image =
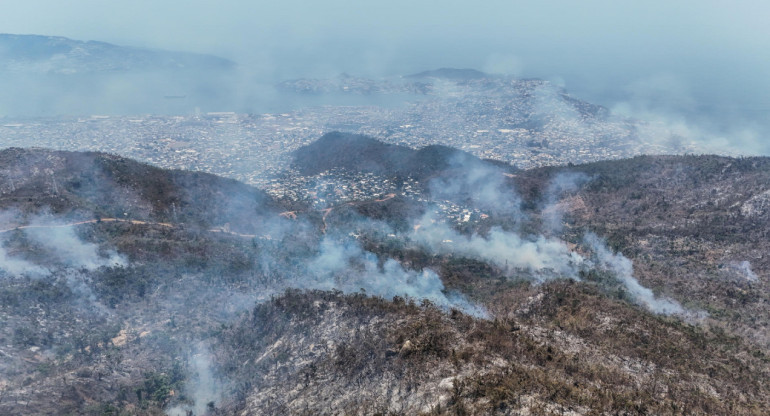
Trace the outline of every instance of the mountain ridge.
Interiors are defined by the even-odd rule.
[[[11,72],[68,75],[91,73],[142,70],[232,70],[236,64],[230,60],[210,55],[185,52],[177,52],[122,46],[100,41],[81,41],[59,36],[0,34],[0,55],[2,62],[0,69]]]

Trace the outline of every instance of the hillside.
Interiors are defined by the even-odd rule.
[[[28,215],[47,213],[55,216],[72,218],[129,217],[133,219],[160,222],[173,222],[190,226],[210,227],[230,223],[244,230],[253,230],[255,214],[265,212],[278,212],[282,207],[264,192],[238,182],[203,173],[161,169],[117,156],[93,152],[85,153],[12,148],[0,151],[0,193],[0,210],[16,209]]]
[[[581,244],[584,233],[589,231],[606,238],[611,248],[622,253],[633,261],[635,274],[642,283],[695,309],[702,310],[722,325],[762,345],[770,345],[770,311],[766,307],[770,288],[763,277],[770,267],[765,253],[770,211],[767,200],[770,189],[770,158],[734,158],[715,156],[643,156],[629,159],[563,167],[552,167],[521,171],[493,163],[480,170],[482,160],[471,158],[454,164],[451,171],[436,169],[426,176],[419,169],[399,171],[401,176],[418,178],[425,194],[433,198],[481,207],[481,212],[496,215],[475,225],[468,223],[463,228],[483,230],[496,224],[517,223],[522,231],[555,235],[574,244]],[[366,205],[357,208],[356,212],[373,218],[394,220],[408,213],[425,212],[426,206],[397,199],[391,204]],[[501,201],[499,205],[481,202],[484,193]],[[326,143],[325,149],[331,154],[341,153],[331,143]],[[368,169],[340,162],[337,166],[347,169]],[[339,224],[348,220],[342,212]],[[486,174],[499,168],[500,174]],[[466,180],[476,176],[482,179],[476,181]],[[492,189],[483,189],[491,183]]]
[[[9,149],[0,152],[0,318],[0,414],[218,414],[765,414],[770,410],[767,287],[765,195],[769,190],[770,163],[766,158],[736,159],[708,156],[650,156],[618,161],[521,171],[446,148],[429,147],[417,150],[382,144],[371,138],[334,133],[297,153],[295,168],[310,172],[353,171],[402,176],[402,188],[420,178],[420,194],[401,193],[323,207],[274,200],[260,190],[202,173],[164,170],[108,154]],[[440,206],[453,203],[469,214],[457,221],[442,217]]]
[[[567,224],[578,229],[588,228],[606,237],[611,246],[633,259],[636,273],[641,281],[707,312],[734,330],[765,346],[770,345],[770,312],[767,308],[769,289],[767,279],[770,264],[766,255],[770,219],[767,207],[770,178],[770,158],[733,158],[713,156],[644,156],[627,160],[597,163],[566,168],[550,168],[528,171],[516,178],[517,187],[536,204],[544,204],[543,186],[562,172],[585,174],[588,179],[580,190],[572,194],[561,203]]]

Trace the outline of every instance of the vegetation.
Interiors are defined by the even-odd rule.
[[[209,414],[561,414],[713,414],[760,415],[770,413],[770,359],[767,238],[770,210],[770,162],[763,158],[734,159],[709,156],[655,157],[517,172],[503,183],[522,194],[522,218],[496,216],[457,227],[458,232],[486,234],[493,224],[528,234],[543,230],[545,206],[558,202],[565,218],[558,236],[581,251],[581,238],[589,230],[607,238],[608,246],[633,260],[634,274],[642,284],[685,305],[690,316],[657,316],[635,303],[610,271],[583,270],[578,281],[560,279],[536,285],[527,270],[506,270],[482,260],[428,251],[390,232],[408,233],[413,217],[423,214],[425,206],[404,198],[362,202],[324,213],[305,211],[292,223],[277,219],[283,206],[250,187],[208,175],[162,170],[109,155],[12,149],[0,153],[4,213],[12,225],[54,216],[61,221],[92,221],[73,228],[78,239],[124,255],[129,266],[70,267],[59,263],[21,229],[3,233],[2,248],[9,256],[46,266],[46,275],[0,273],[0,414],[160,415],[172,407],[204,403]],[[359,293],[284,288],[301,285],[307,265],[319,252],[319,241],[345,236],[357,232],[356,244],[369,253],[379,267],[392,258],[409,271],[435,270],[448,292],[458,292],[489,310],[489,319],[474,317],[421,300],[398,296],[386,299]],[[591,180],[556,199],[548,186],[560,173],[582,173]],[[430,175],[461,175],[439,163],[445,156],[443,148],[423,151],[437,162]],[[207,382],[222,389],[215,399],[199,394]],[[391,226],[359,232],[371,219]],[[267,234],[289,223],[291,232]],[[116,217],[141,220],[137,222],[105,221]],[[201,361],[211,378],[203,381]]]
[[[335,397],[335,406],[353,411],[383,407],[394,414],[462,414],[531,412],[544,415],[571,409],[587,414],[764,414],[769,406],[762,382],[769,374],[766,360],[737,353],[751,348],[737,338],[728,336],[722,332],[685,324],[678,320],[651,316],[605,297],[583,284],[560,282],[542,287],[542,302],[526,313],[515,313],[523,305],[511,303],[508,318],[487,321],[474,319],[457,312],[447,314],[429,305],[419,306],[413,301],[398,298],[391,301],[360,295],[291,291],[260,306],[240,322],[225,330],[219,342],[221,365],[232,379],[248,380],[232,393],[244,397],[251,390],[260,392],[258,404],[239,401],[227,411],[283,411],[294,414],[323,412],[324,404],[310,399],[314,397]],[[434,395],[428,410],[416,397]]]

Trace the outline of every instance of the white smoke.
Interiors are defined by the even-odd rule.
[[[579,279],[579,271],[599,267],[611,271],[628,292],[634,301],[659,314],[682,314],[686,311],[678,302],[669,299],[657,298],[651,290],[641,285],[633,276],[633,263],[621,254],[612,253],[603,241],[593,233],[584,235],[584,244],[595,254],[597,265],[574,251],[561,239],[540,234],[524,237],[495,226],[484,235],[474,233],[470,235],[462,234],[438,219],[429,211],[414,224],[414,232],[408,236],[415,242],[432,253],[458,255],[492,263],[501,268],[509,275],[516,270],[527,270],[536,282],[559,278]],[[454,162],[459,165],[465,163],[468,175],[431,183],[431,192],[434,196],[461,193],[470,194],[470,198],[477,207],[493,208],[501,212],[507,212],[517,218],[521,218],[519,195],[505,184],[502,173],[499,169],[483,165],[477,167],[458,159]],[[544,228],[554,236],[562,231],[564,208],[558,203],[564,193],[575,193],[590,178],[583,174],[566,172],[558,174],[550,182],[545,194],[543,217]],[[575,116],[563,108],[559,114],[566,117]],[[548,109],[551,114],[556,109]]]
[[[661,73],[632,82],[624,88],[627,97],[626,101],[614,103],[612,113],[634,119],[635,133],[641,143],[656,153],[695,153],[718,154],[733,156],[766,154],[769,150],[765,138],[766,126],[745,116],[755,108],[748,107],[736,113],[735,103],[705,103],[696,99],[692,86],[684,79],[669,73]],[[699,104],[722,105],[719,111],[698,108]]]
[[[32,277],[40,277],[48,275],[49,271],[42,267],[18,257],[6,249],[7,242],[14,230],[14,225],[23,219],[23,215],[18,210],[10,209],[11,210],[0,211],[0,271],[7,275],[16,276],[26,275]]]
[[[432,180],[429,184],[430,193],[433,198],[439,200],[444,199],[453,200],[458,197],[462,197],[472,200],[475,207],[490,213],[503,213],[519,217],[521,201],[519,195],[506,184],[505,172],[497,167],[468,157],[461,152],[450,158],[449,163],[451,168],[461,168],[462,174],[446,178],[440,177]]]
[[[566,172],[561,172],[550,180],[545,195],[545,206],[542,211],[543,223],[544,228],[551,233],[556,235],[560,234],[563,228],[563,218],[565,211],[565,206],[559,201],[565,194],[574,193],[579,190],[581,186],[590,180],[588,176],[582,173]]]
[[[387,299],[396,296],[405,296],[418,299],[426,299],[441,307],[448,308],[455,308],[469,314],[483,318],[488,314],[480,307],[472,304],[459,295],[448,297],[444,292],[445,288],[439,276],[431,270],[416,271],[404,269],[400,263],[393,259],[386,259],[381,262],[375,254],[364,250],[354,241],[338,241],[327,236],[321,242],[318,254],[307,263],[307,275],[295,283],[302,288],[330,290],[337,289],[347,293],[355,293],[363,290],[368,294],[382,297]]]
[[[633,263],[621,253],[614,253],[610,251],[603,240],[593,233],[587,233],[584,237],[585,243],[592,248],[596,256],[598,262],[597,266],[613,272],[620,283],[622,283],[634,301],[644,306],[654,313],[668,315],[684,313],[684,309],[679,303],[674,300],[656,297],[652,290],[641,285],[633,276]]]
[[[483,72],[490,74],[503,74],[516,77],[520,76],[523,71],[524,65],[522,61],[519,57],[509,54],[494,53],[488,56],[483,67]]]
[[[26,275],[32,277],[40,277],[50,275],[50,270],[25,260],[11,256],[3,246],[4,241],[0,239],[0,270],[12,276],[17,276]]]
[[[611,252],[602,239],[590,232],[584,236],[584,243],[595,256],[596,262],[588,260],[568,247],[564,241],[539,235],[524,238],[514,233],[497,228],[491,229],[487,235],[464,235],[450,228],[446,223],[436,220],[430,215],[426,215],[418,222],[414,232],[410,236],[412,240],[432,253],[457,255],[489,262],[503,269],[508,274],[517,269],[530,271],[533,281],[542,282],[551,279],[565,278],[579,280],[579,271],[598,268],[610,271],[623,286],[633,301],[645,307],[654,313],[668,315],[676,314],[681,315],[687,314],[685,310],[676,300],[656,297],[652,290],[641,285],[633,275],[633,262],[621,254]]]
[[[125,267],[128,263],[126,258],[113,250],[103,250],[96,244],[81,240],[76,234],[72,226],[57,219],[52,220],[48,217],[38,215],[25,225],[16,225],[12,226],[8,223],[3,223],[4,234],[0,234],[4,238],[0,238],[0,271],[12,277],[26,276],[30,278],[64,282],[75,297],[75,305],[94,312],[105,313],[107,310],[99,301],[91,286],[90,275],[85,271],[93,271],[101,267]],[[15,243],[23,245],[24,249],[19,249],[17,253],[10,254],[4,246],[12,233],[22,233],[24,237]],[[35,253],[26,259],[21,256],[31,251]],[[16,216],[11,224],[18,224],[20,217]],[[0,220],[9,218],[9,215],[0,215]],[[30,251],[28,245],[36,246]]]
[[[165,412],[170,416],[187,416],[191,411],[193,415],[204,415],[210,408],[209,403],[214,405],[222,399],[222,382],[215,377],[213,370],[214,366],[211,354],[208,348],[201,342],[192,354],[189,360],[190,374],[184,386],[184,394],[193,402],[189,404],[175,406]]]
[[[505,231],[498,227],[494,227],[485,235],[474,234],[466,235],[459,233],[429,213],[424,216],[416,223],[414,232],[410,235],[411,239],[424,248],[434,253],[457,255],[487,261],[503,269],[524,269],[534,274],[536,280],[541,281],[555,277],[563,277],[578,279],[578,271],[584,259],[572,250],[561,240],[540,235],[524,238],[514,233]]]
[[[62,279],[84,307],[100,306],[96,296],[91,288],[88,275],[79,271],[92,271],[102,267],[125,267],[128,263],[126,258],[113,250],[101,249],[99,245],[84,241],[75,234],[74,225],[66,224],[60,219],[41,215],[26,221],[17,212],[0,212],[0,222],[3,233],[0,239],[0,271],[10,276],[24,276],[36,278]],[[37,246],[32,258],[22,258],[29,250],[19,248],[18,253],[8,251],[5,247],[10,236],[17,232],[23,233],[24,239],[20,240],[22,244],[31,244]],[[26,222],[26,225],[20,225],[19,222]]]
[[[495,226],[484,235],[476,234],[466,235],[454,230],[429,211],[424,216],[416,221],[409,237],[420,246],[434,253],[459,255],[489,262],[509,273],[515,270],[525,270],[533,274],[535,280],[541,282],[551,278],[565,277],[578,280],[578,272],[583,260],[581,256],[571,251],[562,240],[541,235],[523,237]],[[520,195],[508,184],[504,171],[498,167],[456,157],[451,164],[462,168],[463,174],[447,179],[438,179],[431,182],[431,196],[451,198],[457,195],[465,195],[473,206],[487,212],[512,216],[517,222],[522,219]],[[554,204],[562,193],[575,191],[588,178],[579,174],[564,174],[556,177],[549,188],[549,204]],[[561,227],[561,212],[557,212],[549,221],[555,223],[549,226],[554,229]]]
[[[109,267],[128,265],[125,257],[112,250],[107,250],[102,254],[98,245],[93,243],[82,241],[75,233],[73,227],[64,227],[49,223],[32,228],[25,229],[25,234],[33,241],[42,245],[53,258],[68,267],[90,270],[94,270],[104,266]]]
[[[742,261],[738,262],[733,262],[729,265],[735,270],[743,277],[747,280],[753,282],[758,280],[758,276],[752,271],[751,265],[749,261]]]

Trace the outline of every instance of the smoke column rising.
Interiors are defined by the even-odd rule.
[[[488,261],[502,268],[524,269],[535,274],[535,278],[540,282],[552,277],[566,277],[577,279],[577,272],[583,261],[582,257],[571,251],[563,241],[541,235],[524,238],[512,232],[507,232],[498,227],[494,227],[484,236],[478,234],[464,235],[451,228],[444,222],[436,219],[429,212],[416,223],[415,231],[408,236],[418,244],[434,253],[458,255]]]
[[[338,241],[326,236],[320,244],[318,255],[307,263],[307,275],[294,283],[301,287],[326,290],[337,289],[347,293],[356,293],[363,289],[368,294],[383,297],[387,299],[397,296],[406,296],[418,299],[427,299],[441,307],[458,309],[466,313],[479,317],[487,317],[486,312],[481,307],[473,305],[458,294],[451,299],[444,294],[444,286],[438,275],[430,270],[416,271],[404,269],[400,263],[393,259],[385,259],[381,264],[375,254],[364,250],[354,241]]]
[[[563,227],[563,217],[565,209],[564,205],[559,203],[565,194],[576,192],[586,183],[591,179],[583,173],[561,172],[551,179],[546,190],[546,204],[542,211],[543,221],[545,229],[554,235],[561,234]]]
[[[127,259],[112,250],[107,250],[104,256],[99,253],[100,249],[96,244],[82,241],[76,234],[72,227],[58,227],[54,224],[46,223],[52,227],[42,228],[27,228],[24,233],[32,240],[44,246],[50,255],[66,266],[94,270],[104,266],[127,266]]]
[[[188,360],[190,375],[184,386],[184,394],[191,399],[192,404],[176,406],[166,411],[166,414],[170,416],[187,416],[189,411],[192,411],[194,415],[205,415],[209,407],[209,403],[214,405],[222,399],[222,381],[217,378],[214,374],[214,363],[209,349],[201,341],[195,348]]]
[[[684,314],[684,309],[678,302],[669,299],[656,297],[650,289],[643,286],[633,277],[633,262],[620,253],[612,253],[603,240],[593,233],[587,233],[584,237],[584,241],[593,249],[598,261],[598,266],[613,272],[620,283],[622,283],[636,302],[644,306],[655,313],[666,315],[679,314]]]

